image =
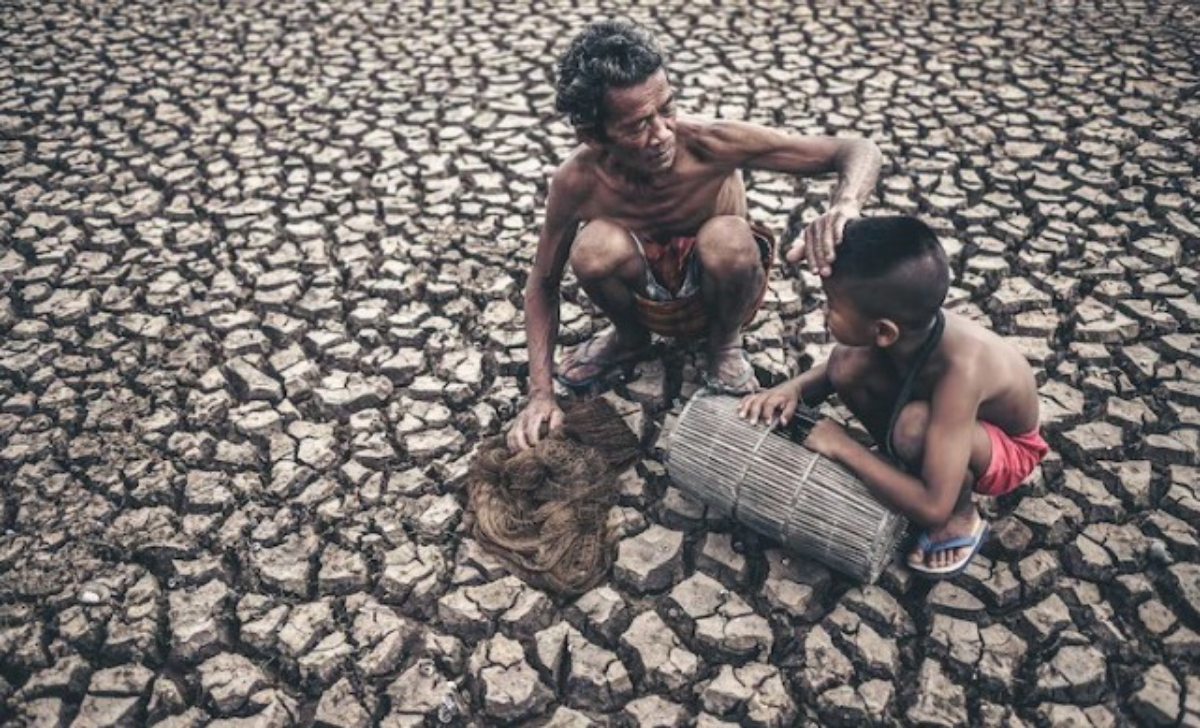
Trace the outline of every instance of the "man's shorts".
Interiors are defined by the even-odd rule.
[[[981,421],[991,443],[992,455],[987,471],[975,482],[974,491],[982,495],[999,496],[1012,492],[1033,470],[1049,451],[1049,446],[1042,437],[1038,429],[1018,436],[1011,436],[993,424]]]
[[[643,241],[630,233],[646,260],[647,278],[645,289],[634,297],[643,324],[651,331],[664,337],[693,338],[703,336],[708,327],[707,313],[699,287],[701,272],[698,257],[694,251],[696,237],[678,237],[663,241]],[[754,318],[765,297],[768,278],[774,262],[776,241],[771,231],[763,225],[751,222],[751,231],[758,245],[764,272],[763,283],[751,308],[742,322],[744,326]]]

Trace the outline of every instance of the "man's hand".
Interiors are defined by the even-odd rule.
[[[511,451],[516,452],[522,451],[536,445],[541,438],[541,429],[543,424],[547,424],[549,432],[561,427],[563,420],[563,413],[554,399],[553,395],[537,396],[532,396],[525,408],[519,413],[507,435],[507,443]]]
[[[860,208],[851,204],[840,204],[835,206],[809,224],[801,233],[799,244],[787,252],[787,260],[794,264],[799,263],[801,259],[807,257],[809,268],[814,272],[826,277],[832,273],[831,266],[836,257],[835,248],[841,241],[843,232],[847,223],[860,215]]]
[[[739,407],[739,416],[756,424],[761,421],[769,423],[778,417],[780,424],[787,425],[796,411],[799,399],[798,380],[791,380],[769,390],[749,395],[742,400]]]
[[[841,456],[847,446],[853,447],[856,443],[841,425],[827,418],[823,418],[816,423],[803,442],[804,446],[835,461],[844,460]]]

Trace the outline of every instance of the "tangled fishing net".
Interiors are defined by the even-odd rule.
[[[639,442],[610,403],[602,399],[593,399],[566,408],[563,429],[522,453],[512,454],[501,437],[485,442],[472,464],[467,481],[468,509],[472,517],[472,536],[525,580],[539,588],[565,596],[574,596],[589,590],[605,578],[613,559],[613,545],[608,537],[607,514],[617,495],[617,475],[640,457]]]

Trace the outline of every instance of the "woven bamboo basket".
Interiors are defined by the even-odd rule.
[[[905,520],[878,502],[849,470],[794,441],[787,433],[771,427],[752,424],[738,416],[739,398],[716,395],[702,391],[689,400],[671,433],[667,451],[668,473],[681,489],[732,520],[777,541],[788,548],[866,583],[873,583],[887,565],[904,530]]]

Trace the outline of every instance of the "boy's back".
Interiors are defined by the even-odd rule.
[[[957,376],[973,381],[979,389],[977,418],[992,423],[1013,436],[1028,432],[1038,426],[1039,404],[1035,375],[1027,360],[1013,345],[994,332],[967,318],[945,310],[945,330],[937,350],[917,377],[912,400],[930,401],[940,385],[945,394],[952,395]]]

